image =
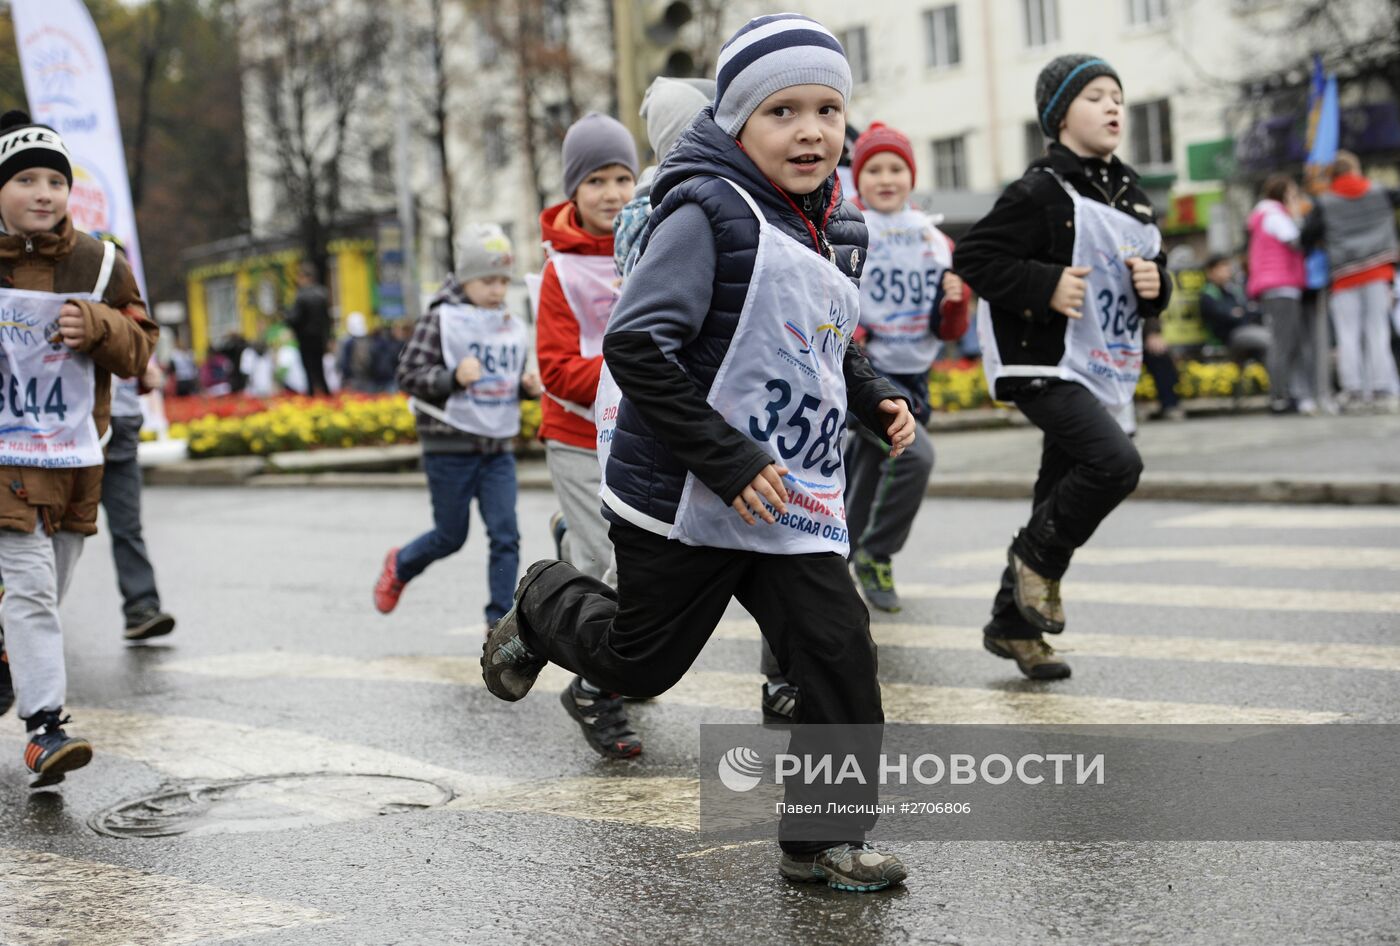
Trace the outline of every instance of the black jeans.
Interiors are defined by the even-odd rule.
[[[1078,383],[1054,379],[1037,379],[1021,384],[1011,393],[1017,408],[1044,433],[1041,465],[1035,486],[1031,519],[1012,541],[1011,549],[1042,577],[1059,580],[1067,570],[1074,551],[1087,542],[1102,521],[1135,489],[1143,469],[1141,458],[1130,437],[1090,391]],[[1039,638],[1040,632],[1021,616],[1015,605],[1010,567],[1005,570],[986,632],[1002,638]]]
[[[326,395],[330,394],[324,371],[324,357],[327,346],[327,339],[319,336],[305,336],[297,335],[299,352],[307,382],[307,394],[313,396],[318,395]]]
[[[857,727],[869,734],[854,751],[865,773],[878,771],[879,727],[884,719],[877,673],[876,647],[870,635],[868,613],[848,574],[845,560],[840,554],[776,555],[686,545],[627,524],[613,523],[608,531],[616,553],[617,590],[561,561],[530,570],[519,598],[522,637],[531,650],[605,689],[637,697],[657,696],[673,686],[695,661],[732,599],[737,599],[757,621],[789,679],[803,694],[790,753],[804,754],[804,740],[816,742],[829,727],[816,728],[811,724],[868,724]],[[807,853],[836,843],[861,841],[875,819],[865,816],[818,818],[832,831],[823,841],[784,840],[785,833],[812,837],[812,816],[797,833],[780,828],[780,843],[788,853]],[[821,785],[810,789],[790,780],[786,784],[789,800],[807,805],[824,798]],[[865,802],[874,805],[879,785],[870,777]],[[849,802],[853,792],[841,787],[840,800]]]

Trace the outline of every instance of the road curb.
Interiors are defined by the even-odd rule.
[[[1400,476],[1329,476],[1263,477],[1184,473],[1158,474],[1146,473],[1132,497],[1139,500],[1332,505],[1400,505]],[[279,474],[264,473],[249,477],[242,483],[252,488],[393,489],[426,489],[426,478],[422,472],[383,472],[351,473],[332,472],[326,473]],[[1033,493],[1034,475],[989,473],[946,476],[935,474],[928,485],[927,496],[935,498],[960,498],[1029,500]],[[518,471],[519,490],[547,491],[553,488],[543,464],[523,464]]]

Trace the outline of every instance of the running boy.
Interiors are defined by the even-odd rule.
[[[600,475],[593,410],[603,363],[603,334],[616,302],[619,282],[614,263],[613,221],[634,194],[638,165],[635,143],[620,121],[591,112],[570,126],[563,143],[563,187],[568,199],[541,212],[540,223],[549,258],[542,273],[537,321],[537,353],[544,390],[540,435],[546,446],[547,464],[562,513],[552,524],[559,555],[589,577],[600,579],[611,569],[612,549],[599,505]],[[603,690],[579,676],[561,693],[561,702],[594,750],[607,758],[631,758],[642,752],[642,741],[632,729],[620,694]]]
[[[846,500],[855,574],[868,603],[884,612],[899,612],[900,603],[893,581],[890,558],[903,548],[923,501],[934,464],[934,448],[924,426],[930,417],[928,375],[944,341],[960,339],[968,327],[968,305],[962,281],[951,269],[953,244],[929,216],[908,202],[915,182],[916,165],[910,140],[900,132],[876,121],[855,141],[852,169],[870,235],[869,253],[861,283],[860,325],[866,332],[864,351],[874,369],[907,394],[918,424],[914,443],[897,459],[889,457],[883,443],[867,430],[853,429],[846,451],[847,485]]]
[[[546,661],[553,661],[613,689],[639,696],[660,695],[686,673],[735,597],[754,616],[804,697],[797,716],[801,723],[881,724],[883,716],[868,614],[847,574],[841,450],[846,409],[887,436],[896,454],[913,443],[915,423],[903,394],[876,375],[849,341],[859,306],[856,285],[867,239],[859,213],[842,199],[834,172],[842,149],[851,73],[840,44],[828,30],[803,15],[781,14],[752,19],[720,50],[716,102],[695,120],[663,164],[652,187],[653,215],[604,344],[608,365],[623,393],[602,496],[617,559],[617,590],[563,562],[547,561],[530,566],[516,593],[516,606],[489,636],[481,661],[487,685],[501,699],[522,699]],[[906,870],[896,857],[866,847],[863,836],[874,820],[795,815],[780,824],[781,873],[794,881],[824,880],[841,889],[874,890],[903,882]]]
[[[397,374],[399,387],[411,396],[433,508],[434,527],[401,549],[390,549],[374,591],[375,607],[384,614],[394,610],[406,584],[434,562],[460,551],[468,536],[471,501],[475,499],[489,538],[487,629],[506,613],[519,570],[519,539],[516,510],[517,491],[514,440],[520,429],[520,398],[541,396],[538,378],[524,372],[529,347],[527,325],[504,304],[513,266],[511,244],[499,227],[470,227],[459,246],[455,277],[450,275],[419,321],[400,361]]]
[[[1026,677],[1051,680],[1070,676],[1070,666],[1043,640],[1042,633],[1060,633],[1066,624],[1059,586],[1075,549],[1087,542],[1103,519],[1136,488],[1143,464],[1126,430],[1142,360],[1142,321],[1158,316],[1169,300],[1170,286],[1153,209],[1133,170],[1113,154],[1123,136],[1123,94],[1117,74],[1104,60],[1086,55],[1064,55],[1050,62],[1037,77],[1036,104],[1041,128],[1054,141],[958,244],[953,266],[982,299],[978,319],[988,384],[998,399],[1012,401],[1045,435],[1030,521],[1013,539],[1002,581],[984,637],[984,646],[995,655],[1014,660]]]
[[[0,615],[18,708],[29,736],[23,760],[36,777],[34,787],[54,784],[92,759],[92,745],[65,732],[66,673],[59,610],[86,537],[95,533],[103,472],[102,437],[110,426],[111,376],[134,377],[144,372],[159,330],[147,317],[133,274],[114,246],[76,231],[67,211],[73,176],[71,157],[59,134],[18,110],[0,117],[0,305],[3,325],[3,385],[6,431],[0,444],[0,570],[5,586]]]

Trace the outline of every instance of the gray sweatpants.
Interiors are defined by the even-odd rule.
[[[1277,402],[1293,398],[1302,400],[1314,397],[1313,364],[1314,350],[1309,323],[1303,316],[1302,299],[1279,296],[1266,296],[1259,301],[1271,338],[1267,361],[1270,384],[1270,398]]]
[[[49,537],[40,521],[33,534],[0,529],[0,569],[5,591],[0,614],[20,718],[27,719],[39,712],[60,710],[66,698],[66,675],[59,605],[64,597],[81,552],[84,536],[63,530]]]
[[[1393,397],[1400,393],[1400,388],[1394,356],[1390,347],[1390,285],[1384,281],[1378,280],[1348,289],[1334,291],[1331,295],[1331,313],[1337,339],[1339,381],[1343,392],[1358,397]]]
[[[149,611],[158,611],[161,604],[153,568],[143,538],[141,509],[142,475],[137,456],[141,417],[113,416],[111,424],[112,436],[104,469],[101,503],[107,515],[114,562],[125,616],[128,620],[137,619]]]
[[[585,575],[614,585],[616,580],[611,580],[613,553],[608,534],[608,523],[602,516],[600,495],[601,473],[596,452],[555,441],[546,441],[547,467],[568,528],[563,541],[563,558]]]
[[[888,561],[904,547],[926,494],[928,482],[935,463],[934,447],[926,430],[916,425],[915,440],[898,458],[890,458],[886,447],[863,427],[854,427],[848,435],[845,457],[846,483],[845,500],[852,558],[860,550],[880,561]]]

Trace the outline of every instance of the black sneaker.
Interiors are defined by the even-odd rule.
[[[15,696],[7,652],[0,647],[0,716],[4,716],[14,704]]]
[[[561,702],[568,713],[580,726],[587,742],[599,754],[611,759],[627,759],[641,754],[643,748],[640,738],[632,729],[624,708],[623,698],[617,694],[592,693],[583,687],[581,677],[577,676],[561,694]]]
[[[794,719],[800,690],[794,685],[786,682],[775,690],[770,690],[767,684],[761,685],[761,706],[764,722],[781,723],[791,723]]]
[[[549,520],[549,526],[556,550],[556,559],[563,560],[562,542],[567,531],[567,524],[562,511],[556,511]]]
[[[811,882],[824,881],[833,889],[852,892],[871,892],[902,884],[907,877],[907,871],[901,861],[893,855],[881,853],[866,843],[861,845],[841,844],[813,854],[795,856],[784,853],[780,862],[780,872],[784,878],[794,882]]]
[[[511,609],[491,628],[483,645],[481,664],[485,685],[492,694],[503,700],[514,702],[528,694],[540,672],[548,662],[530,651],[521,637],[518,621],[518,610],[521,597],[528,585],[542,568],[555,564],[555,561],[541,561],[531,565],[517,587]]]
[[[863,551],[858,551],[854,558],[854,568],[857,581],[865,598],[870,605],[878,610],[890,613],[897,613],[903,608],[895,587],[890,562],[878,560]]]
[[[137,641],[167,635],[174,630],[176,622],[173,616],[154,608],[128,617],[125,624],[124,638],[129,641]]]
[[[71,717],[61,717],[59,712],[43,713],[41,723],[29,732],[30,740],[26,748],[24,757],[26,765],[37,777],[31,784],[31,788],[47,787],[63,781],[67,772],[83,767],[92,759],[92,747],[87,740],[66,735],[62,727],[71,721]]]

